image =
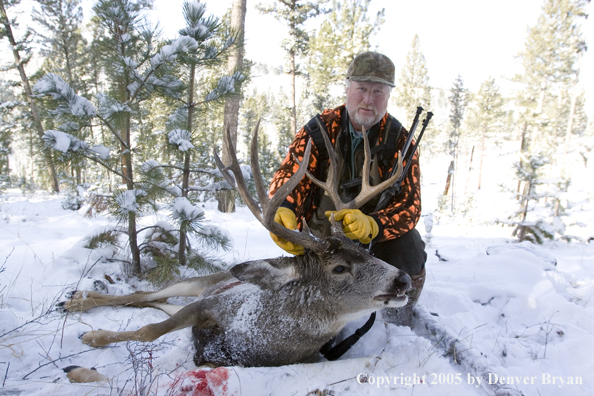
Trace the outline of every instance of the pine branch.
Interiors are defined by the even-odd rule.
[[[125,149],[130,149],[127,144],[120,136],[107,120],[97,113],[97,117],[102,121],[103,125],[107,126],[107,127],[122,145]]]

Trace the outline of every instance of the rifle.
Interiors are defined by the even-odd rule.
[[[433,112],[428,112],[422,123],[422,129],[415,143],[412,147],[410,147],[419,121],[419,117],[423,110],[423,108],[419,106],[417,109],[416,114],[401,153],[400,154],[406,164],[401,175],[392,186],[384,190],[375,208],[374,212],[384,209],[394,196],[400,193],[401,187],[404,180],[410,169],[413,157],[419,145],[421,139],[433,115]],[[392,169],[388,177],[388,178],[393,176],[397,170],[398,166],[395,164]]]

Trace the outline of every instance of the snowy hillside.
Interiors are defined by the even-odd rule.
[[[86,218],[83,213],[61,209],[62,198],[40,193],[25,197],[18,190],[10,190],[0,197],[0,395],[267,395],[487,395],[481,385],[439,349],[429,335],[377,321],[369,333],[339,361],[271,368],[244,368],[234,367],[184,373],[193,369],[190,329],[171,333],[152,343],[124,343],[96,350],[82,344],[78,337],[82,332],[99,328],[114,330],[132,329],[167,318],[166,314],[155,309],[99,308],[80,315],[62,315],[52,308],[72,290],[106,289],[107,294],[123,294],[152,288],[148,283],[124,282],[120,264],[104,260],[112,254],[109,247],[92,251],[84,248],[84,235],[109,223],[106,217]],[[429,231],[430,217],[424,217],[417,228],[428,241],[427,279],[420,303],[445,328],[498,372],[490,380],[509,383],[526,395],[593,395],[594,387],[594,244],[549,243],[543,246],[513,243],[509,229],[481,221],[502,213],[505,202],[492,189],[475,196],[473,224],[443,220]],[[220,214],[211,203],[204,205],[208,221],[224,229],[234,240],[233,250],[220,256],[230,264],[253,258],[275,257],[282,254],[262,227],[244,207],[234,214]],[[110,379],[105,383],[70,384],[62,368],[73,365],[93,367]],[[424,214],[433,212],[441,174],[425,171],[423,188]],[[583,223],[592,224],[592,211],[581,213]],[[350,325],[352,331],[366,319]],[[150,215],[145,221],[153,222],[157,219]]]

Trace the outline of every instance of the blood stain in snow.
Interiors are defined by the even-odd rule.
[[[181,388],[177,394],[180,396],[223,396],[227,395],[227,381],[229,378],[229,370],[222,367],[211,370],[194,370],[186,372],[183,376],[186,377],[182,382]]]

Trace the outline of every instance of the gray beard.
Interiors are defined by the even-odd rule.
[[[379,115],[373,116],[362,116],[356,112],[354,113],[356,114],[349,114],[350,118],[358,124],[363,126],[366,130],[370,129],[371,127],[381,120],[382,117],[377,116]]]

